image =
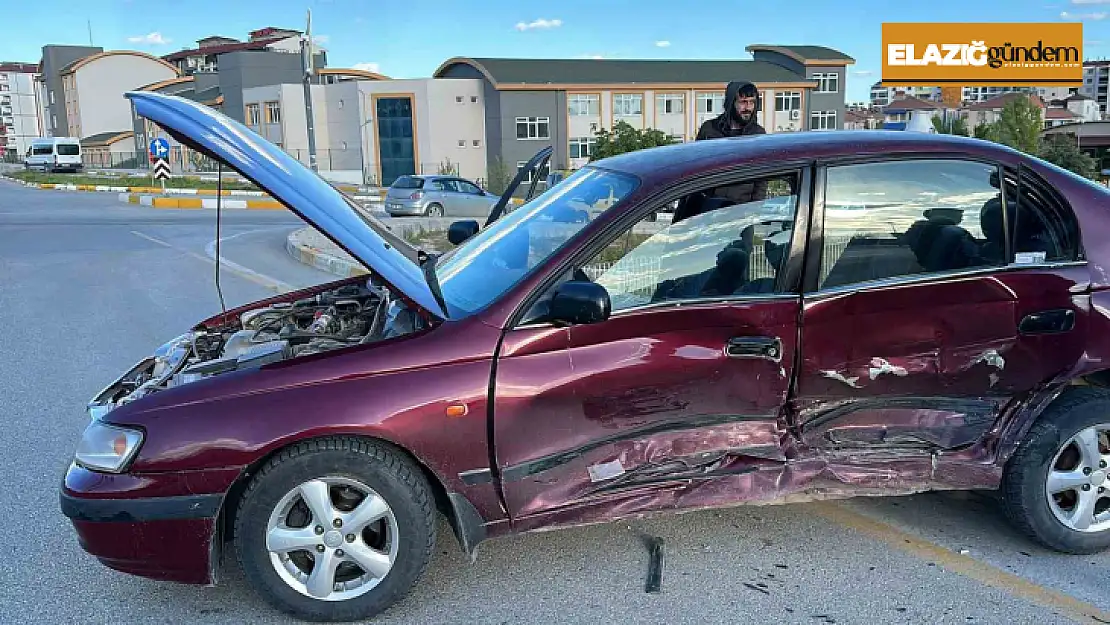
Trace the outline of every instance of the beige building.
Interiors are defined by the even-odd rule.
[[[78,59],[61,70],[62,97],[67,125],[65,129],[55,129],[54,135],[83,138],[110,132],[123,132],[132,129],[132,117],[130,104],[125,97],[124,93],[152,83],[176,78],[180,75],[174,66],[156,57],[138,51],[107,51]]]
[[[460,176],[474,180],[485,178],[487,166],[485,138],[485,110],[481,80],[377,79],[346,70],[347,79],[312,86],[317,159],[318,169],[329,179],[350,182],[390,183],[401,173],[436,173],[449,170]],[[309,159],[306,114],[302,84],[281,84],[243,90],[246,125],[308,165]]]

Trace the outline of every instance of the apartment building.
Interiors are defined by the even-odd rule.
[[[300,55],[300,45],[301,31],[271,27],[267,27],[248,32],[248,39],[244,41],[229,37],[214,35],[196,41],[197,47],[174,52],[161,58],[176,66],[181,75],[190,75],[196,72],[218,72],[221,57],[231,52],[248,51],[269,51],[296,55]]]
[[[749,80],[760,90],[763,105],[758,119],[769,133],[842,128],[845,119],[845,68],[855,61],[837,50],[816,46],[751,45],[747,49],[754,59],[734,61],[514,59],[455,57],[443,63],[432,75],[437,79],[482,81],[481,97],[485,105],[485,141],[490,167],[497,158],[510,167],[522,167],[535,152],[548,143],[554,147],[551,165],[554,169],[574,169],[588,162],[598,129],[612,129],[619,120],[638,128],[658,128],[680,142],[694,139],[702,122],[723,112],[725,86],[731,80]]]
[[[1085,61],[1083,69],[1083,85],[1078,92],[1093,99],[1098,103],[1102,116],[1107,114],[1108,89],[1110,89],[1110,60],[1098,60],[1096,61]]]
[[[34,78],[38,69],[36,64],[11,62],[0,62],[0,157],[12,154],[24,155],[32,139],[42,136]]]
[[[130,106],[122,94],[147,84],[172,79],[179,76],[177,69],[166,61],[142,52],[127,50],[104,51],[100,48],[77,46],[59,46],[49,45],[44,47],[40,65],[41,71],[36,81],[44,136],[68,136],[83,138],[108,132],[124,132],[132,127]]]
[[[138,89],[176,95],[207,104],[241,123],[247,121],[244,99],[244,90],[262,86],[289,83],[300,83],[303,75],[302,56],[266,50],[240,50],[218,52],[219,65],[194,69],[188,74],[140,86]],[[136,115],[132,111],[126,128],[132,129],[136,152],[146,152],[151,138],[158,134],[152,124]],[[326,55],[322,52],[314,55],[314,64],[319,80],[325,80],[335,74],[326,68]]]

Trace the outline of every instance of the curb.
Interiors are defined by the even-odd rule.
[[[82,185],[51,183],[37,183],[27,182],[14,178],[3,176],[4,179],[32,188],[68,191],[103,192],[119,192],[142,193],[166,195],[205,195],[216,196],[217,192],[213,189],[192,189],[149,187],[129,187],[105,185]],[[266,193],[259,191],[237,190],[223,190],[219,195],[226,196],[232,196],[236,195],[258,197],[269,197]]]
[[[121,202],[163,209],[215,209],[219,201],[221,209],[243,209],[270,210],[285,209],[284,205],[273,199],[230,199],[224,200],[216,198],[162,197],[132,193],[120,193],[118,197]]]
[[[286,250],[294,259],[302,263],[342,278],[365,275],[369,273],[364,267],[350,260],[334,256],[302,243],[294,242],[295,234],[300,231],[295,231],[287,237]]]

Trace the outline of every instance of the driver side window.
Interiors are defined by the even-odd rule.
[[[747,180],[725,186],[700,190],[681,198],[671,213],[666,207],[622,233],[575,272],[575,279],[589,279],[608,290],[613,312],[672,301],[736,298],[776,293],[776,280],[788,258],[798,202],[799,173]]]

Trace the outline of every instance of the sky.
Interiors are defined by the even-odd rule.
[[[696,3],[671,0],[564,0],[548,3],[495,0],[161,0],[62,0],[53,3],[13,0],[21,6],[5,18],[5,35],[0,40],[0,61],[38,62],[43,44],[90,44],[108,49],[134,49],[160,55],[195,46],[196,39],[215,34],[246,40],[248,31],[271,26],[304,30],[307,10],[312,11],[312,32],[328,55],[328,66],[368,68],[396,78],[426,77],[450,57],[669,59],[751,59],[745,47],[753,43],[822,45],[837,49],[856,59],[847,79],[847,101],[865,101],[881,70],[881,26],[884,21],[917,22],[1037,22],[1082,21],[1085,58],[1110,58],[1110,0],[930,0],[925,2],[796,0],[710,0]]]

